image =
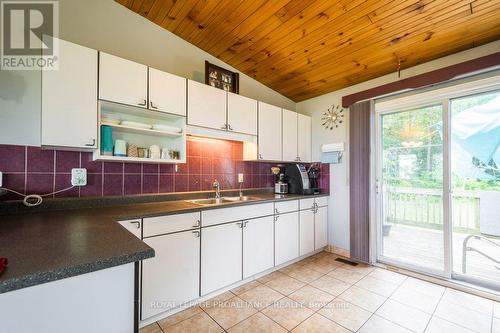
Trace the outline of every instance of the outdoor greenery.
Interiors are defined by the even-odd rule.
[[[382,119],[383,136],[382,140],[383,150],[383,171],[384,183],[391,186],[436,189],[443,188],[443,156],[442,105],[433,105],[414,110],[384,115]],[[489,175],[491,179],[475,179],[465,178],[455,174],[451,175],[453,187],[465,190],[500,190],[500,169],[492,160],[485,163],[473,157],[472,161],[468,161],[480,170]],[[484,104],[497,97],[499,93],[478,95],[452,100],[451,113],[452,117],[471,107]],[[452,161],[452,163],[460,163],[460,161]]]

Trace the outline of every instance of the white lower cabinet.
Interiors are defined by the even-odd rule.
[[[289,213],[276,215],[274,224],[275,232],[275,265],[277,266],[286,262],[294,259],[299,256],[299,212],[293,212]]]
[[[207,227],[202,229],[201,240],[201,294],[202,296],[236,282],[242,279],[242,222],[235,222],[226,224]]]
[[[155,250],[155,257],[142,261],[142,320],[163,312],[199,297],[199,275],[200,250],[199,231],[187,231],[154,237],[143,239],[143,241]]]
[[[253,275],[264,271],[274,266],[274,247],[273,216],[269,216],[246,221],[243,222],[243,277],[244,279]]]
[[[317,208],[314,218],[315,228],[314,227],[315,235],[315,251],[328,245],[327,221],[327,209],[329,209],[325,206]]]
[[[299,230],[300,238],[299,244],[300,256],[307,254],[315,250],[314,241],[315,241],[314,222],[314,217],[315,215],[313,210],[309,209],[310,210],[306,210],[300,211],[299,224]]]
[[[140,238],[143,234],[143,241],[155,250],[155,257],[142,261],[142,280],[141,319],[143,320],[174,308],[272,268],[313,252],[327,245],[327,211],[326,200],[316,202],[311,198],[300,201],[300,211],[298,201],[289,201],[224,208],[199,212],[148,218],[133,220],[119,222],[126,228]],[[235,222],[224,222],[231,219]]]

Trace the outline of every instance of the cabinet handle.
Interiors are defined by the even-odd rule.
[[[140,106],[146,106],[147,104],[147,103],[146,99],[142,99],[144,100],[140,103],[137,104]]]
[[[221,126],[221,129],[227,130],[228,126],[228,124],[224,124],[224,126]]]
[[[263,158],[261,154],[258,154],[258,159],[261,159],[262,161]]]
[[[276,215],[274,218],[274,222],[277,222],[280,216],[281,215]]]
[[[230,124],[227,124],[229,130],[233,131],[233,129]]]
[[[199,228],[201,224],[201,221],[198,219],[196,222],[196,224],[191,227],[193,228]]]
[[[301,161],[301,158],[299,157],[296,158],[298,159],[296,160]]]
[[[194,234],[196,238],[199,238],[200,236],[200,231],[193,231],[192,233]]]
[[[141,228],[141,222],[139,221],[131,221],[130,224],[135,224],[138,230],[139,229]]]
[[[275,214],[280,214],[280,213],[276,207],[275,210]]]
[[[91,147],[95,146],[96,141],[94,138],[90,140],[92,140],[92,143],[88,143],[84,145],[87,146]]]
[[[150,102],[150,107],[153,109],[157,109],[159,108],[152,103],[154,102]]]
[[[246,227],[248,223],[248,221],[244,221],[243,223],[243,227]]]
[[[236,225],[238,225],[239,228],[243,228],[243,222],[237,222]]]

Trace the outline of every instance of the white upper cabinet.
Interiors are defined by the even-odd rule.
[[[194,81],[188,79],[188,112],[187,116],[188,124],[215,129],[226,129],[226,91],[212,87],[211,86]]]
[[[258,154],[257,158],[260,160],[271,160],[278,161],[282,159],[282,115],[281,108],[261,102],[259,102],[258,113]]]
[[[311,128],[311,117],[306,115],[301,114],[297,114],[298,118],[297,126],[298,140],[298,158],[300,162],[312,162],[311,151],[312,147],[311,142],[311,135],[312,137]]]
[[[231,131],[252,135],[257,135],[257,101],[253,99],[233,93],[228,92],[227,97],[227,116],[228,130]]]
[[[98,58],[96,50],[91,49],[59,39],[60,54],[58,62],[59,70],[42,70],[42,103],[41,126],[41,145],[46,146],[91,149],[97,147],[97,64]]]
[[[147,108],[147,87],[148,67],[144,65],[102,52],[99,52],[99,99],[130,105]]]
[[[283,109],[283,138],[282,142],[283,148],[283,161],[297,161],[298,154],[297,153],[298,136],[297,131],[297,113],[289,110]]]
[[[153,68],[149,68],[149,107],[150,109],[169,113],[184,116],[186,115],[186,79],[175,75],[158,70]]]

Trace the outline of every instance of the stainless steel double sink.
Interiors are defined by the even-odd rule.
[[[194,204],[206,206],[211,205],[218,205],[234,203],[241,202],[252,201],[261,200],[263,199],[259,197],[245,196],[233,196],[235,197],[230,197],[212,198],[202,199],[186,200],[186,202],[189,202]]]

